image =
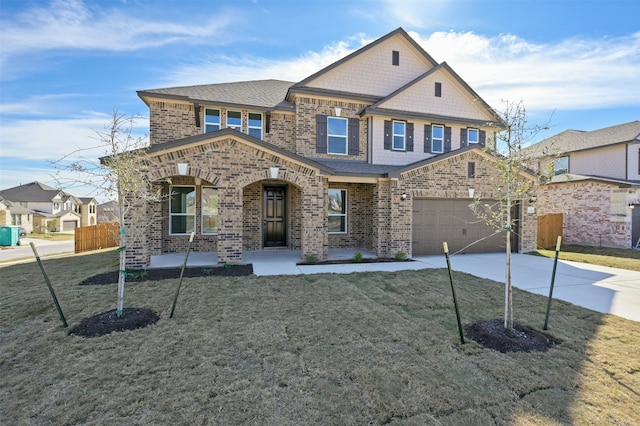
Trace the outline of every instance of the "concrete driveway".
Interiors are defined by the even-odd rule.
[[[640,321],[640,272],[567,261],[558,261],[553,295],[554,299],[563,300],[602,313],[609,313],[635,321]],[[512,282],[515,287],[548,297],[553,267],[553,259],[523,254],[513,254],[512,259]],[[467,254],[452,256],[451,261],[452,269],[504,283],[506,274],[505,253],[491,253],[489,254]],[[445,257],[427,256],[417,258],[420,262],[437,267],[446,267]]]

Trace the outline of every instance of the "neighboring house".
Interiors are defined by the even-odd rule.
[[[0,225],[7,226],[16,226],[24,228],[28,234],[33,230],[33,219],[34,211],[5,199],[0,195]]]
[[[91,197],[80,197],[79,199],[81,203],[79,207],[79,212],[81,215],[81,226],[92,226],[97,224],[97,206],[98,204],[96,199]]]
[[[0,194],[3,198],[32,211],[33,217],[32,230],[36,232],[69,232],[80,226],[88,226],[91,221],[96,222],[96,201],[92,198],[87,198],[87,215],[82,214],[84,202],[79,198],[62,191],[38,182],[34,182],[22,185],[2,190]]]
[[[640,120],[591,131],[567,130],[530,147],[530,151],[539,159],[539,166],[553,171],[554,176],[550,183],[541,187],[538,193],[539,214],[563,213],[564,243],[625,248],[635,247],[640,239]]]
[[[150,146],[144,154],[147,164],[146,177],[166,196],[159,202],[140,203],[124,220],[132,223],[131,217],[146,217],[140,244],[126,250],[129,267],[146,267],[152,255],[185,251],[191,232],[195,232],[193,251],[216,251],[219,263],[241,263],[243,252],[276,248],[299,250],[303,259],[312,254],[322,261],[333,248],[361,248],[373,251],[379,257],[392,257],[401,252],[411,255],[442,253],[442,241],[448,241],[452,251],[500,251],[503,237],[485,238],[495,233],[469,211],[470,193],[490,200],[497,175],[494,156],[483,148],[494,145],[495,133],[503,124],[499,116],[445,63],[438,63],[400,28],[297,83],[275,80],[247,81],[138,91],[138,95],[150,109]],[[536,215],[518,205],[514,210],[519,224],[514,246],[515,251],[535,249]]]
[[[97,223],[106,223],[119,222],[119,214],[118,205],[117,201],[108,201],[102,204],[98,204],[97,209]]]

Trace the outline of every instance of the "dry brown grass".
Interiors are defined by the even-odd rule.
[[[562,343],[545,353],[501,353],[482,348],[472,341],[460,346],[446,270],[428,270],[391,273],[323,274],[308,276],[185,278],[174,319],[168,318],[177,280],[138,283],[127,286],[126,305],[154,309],[162,315],[159,322],[147,328],[89,339],[66,335],[35,263],[1,268],[0,345],[0,424],[149,424],[262,424],[273,425],[332,424],[349,425],[378,424],[407,425],[438,424],[637,424],[640,410],[640,324],[614,316],[602,315],[562,302],[554,302],[549,333]],[[85,277],[117,267],[115,251],[97,254],[45,261],[46,266],[71,326],[88,316],[115,308],[116,286],[77,286]],[[503,286],[491,281],[456,273],[457,291],[464,323],[501,316]],[[539,330],[544,320],[545,298],[516,290],[514,302],[517,321]]]
[[[624,249],[601,247],[584,246],[574,245],[563,245],[559,255],[559,259],[578,262],[636,271],[640,271],[640,250],[632,249]],[[555,258],[555,250],[548,250],[540,249],[535,252],[530,253],[546,257]]]

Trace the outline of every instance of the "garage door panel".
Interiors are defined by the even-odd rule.
[[[450,251],[455,252],[463,250],[464,253],[495,252],[503,251],[505,247],[504,238],[504,233],[495,233],[495,230],[476,217],[469,207],[470,200],[432,199],[414,199],[413,220],[413,251],[414,255],[435,254],[443,254],[442,242],[447,241]]]

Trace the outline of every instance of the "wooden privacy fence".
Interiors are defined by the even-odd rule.
[[[550,214],[538,216],[537,246],[541,248],[546,248],[555,247],[557,241],[557,237],[563,235],[563,213],[558,213],[556,214]]]
[[[119,223],[105,223],[97,225],[75,228],[75,253],[79,253],[94,250],[118,246],[119,240]]]

